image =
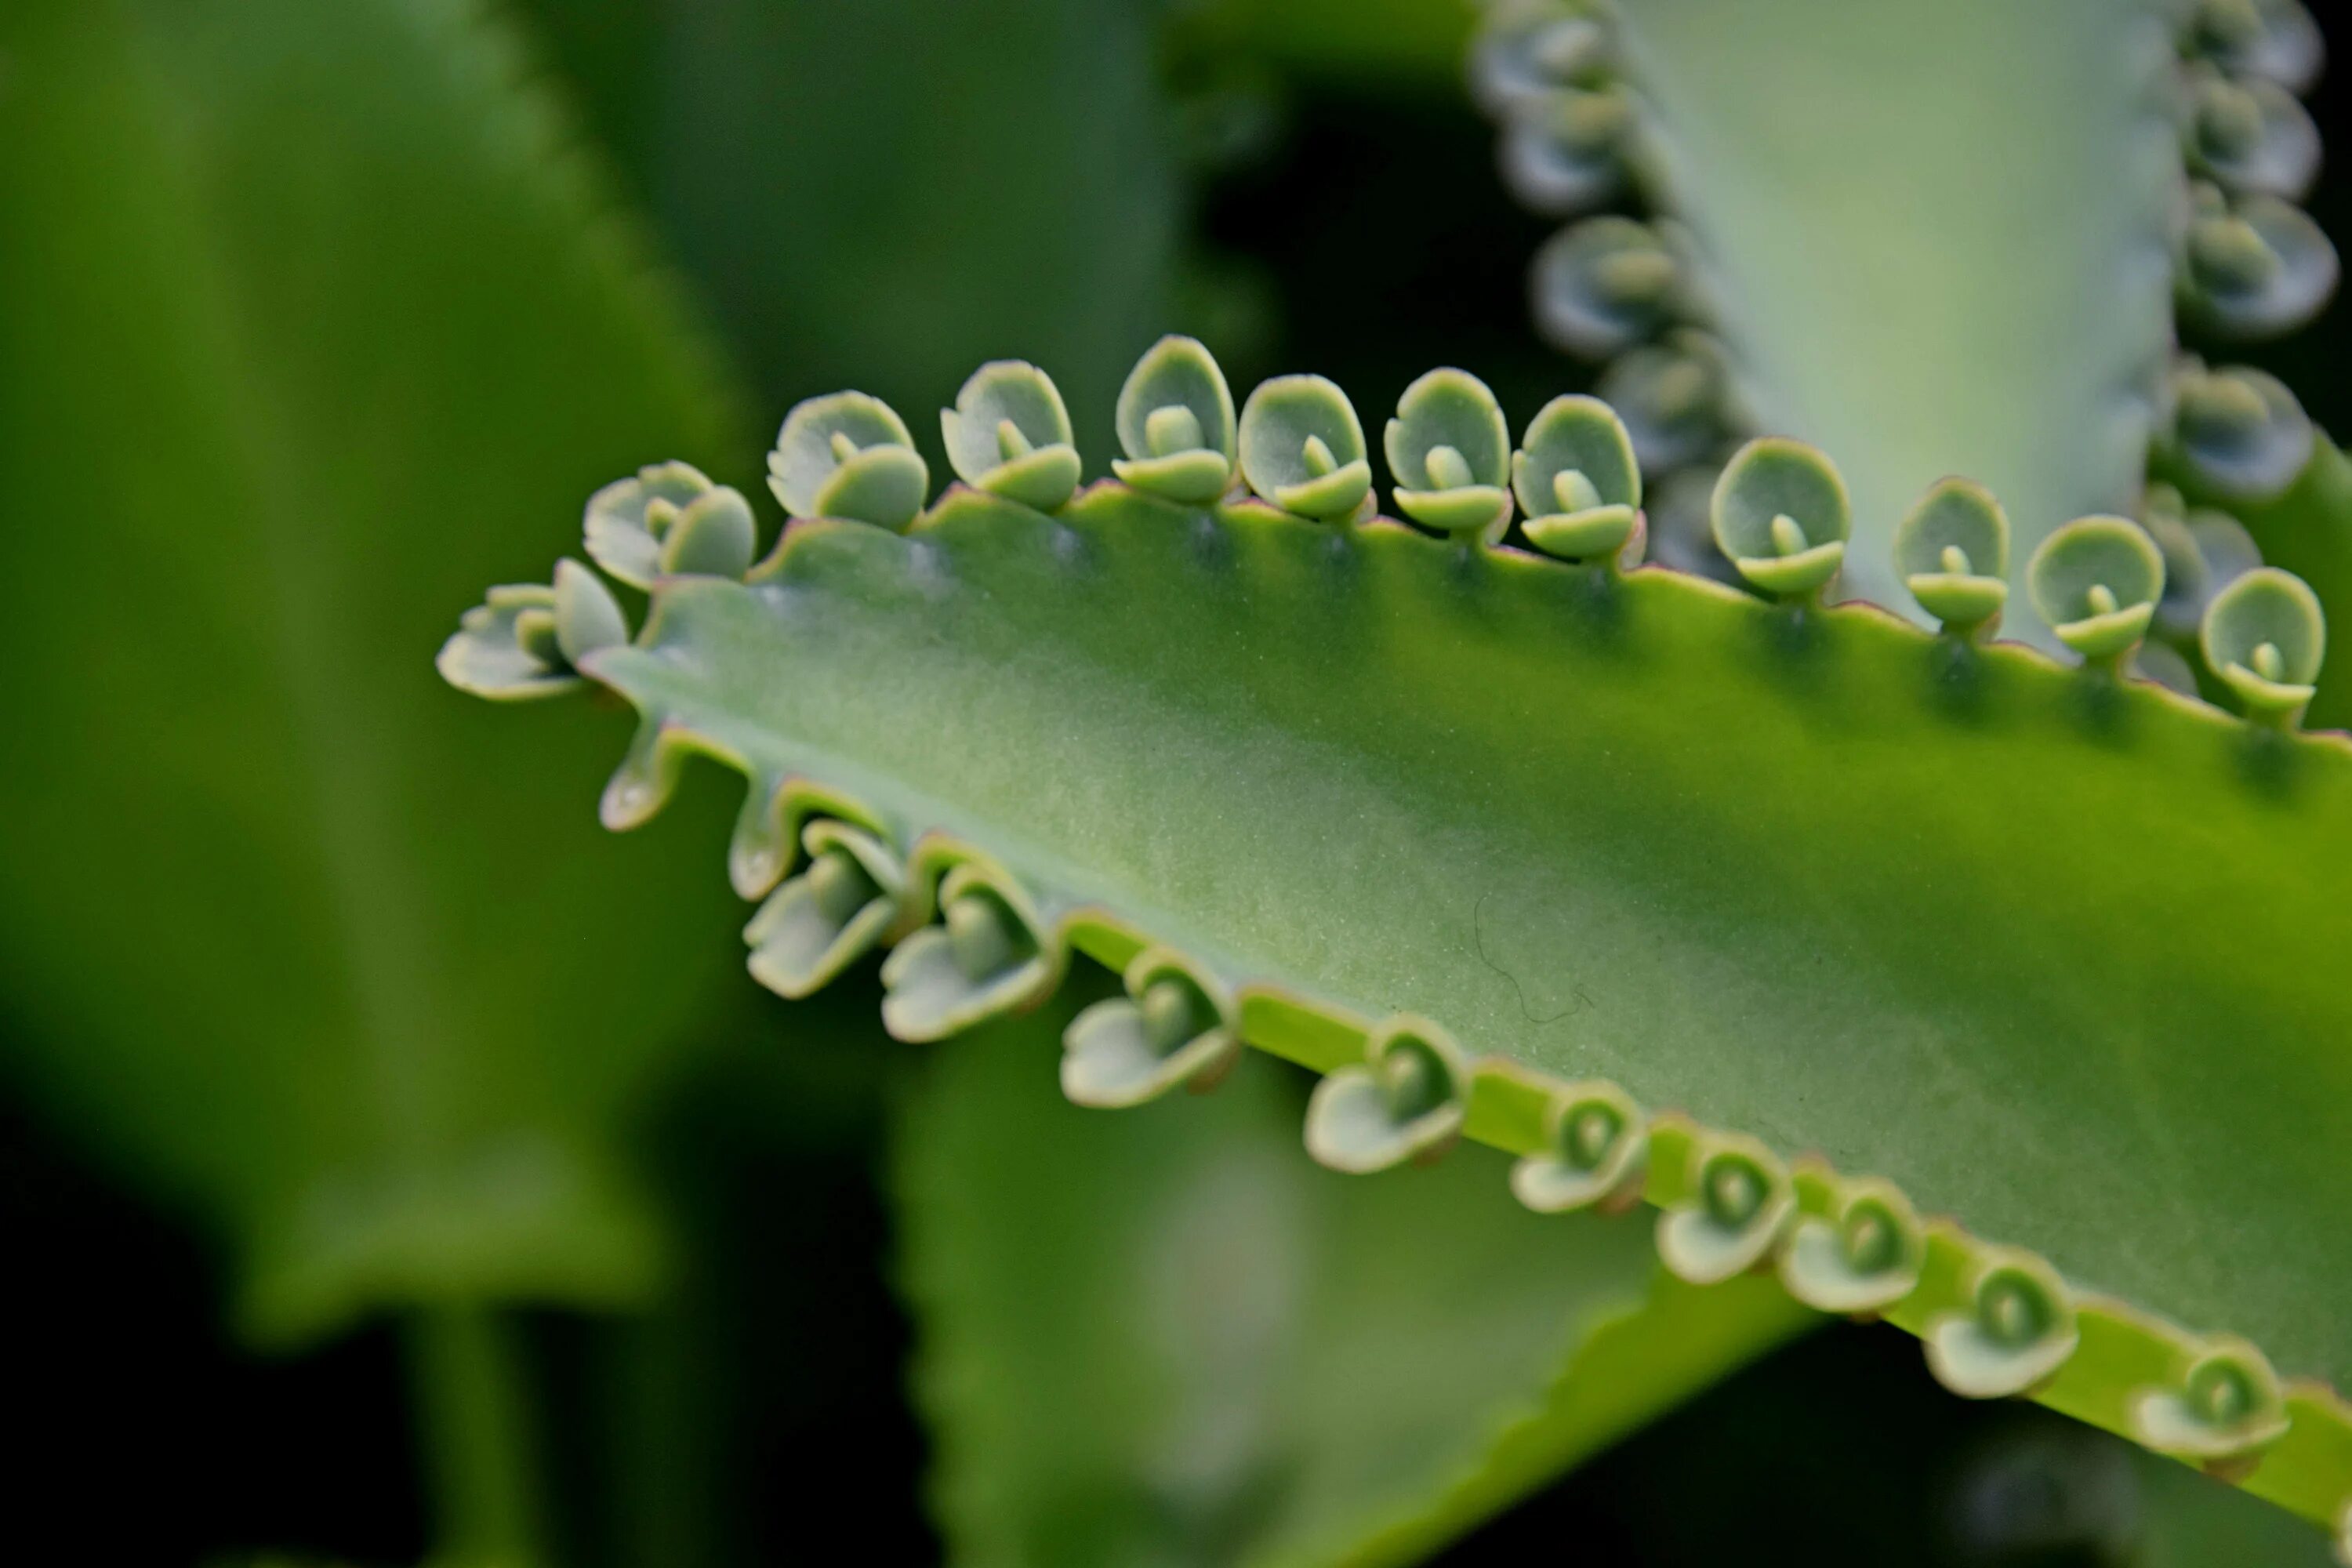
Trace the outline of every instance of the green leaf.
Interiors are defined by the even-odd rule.
[[[629,232],[604,213],[509,39],[455,0],[276,0],[201,8],[138,0],[25,0],[0,12],[0,232],[1,459],[16,477],[4,561],[17,591],[0,631],[18,763],[0,775],[0,958],[26,1048],[9,1069],[234,1247],[243,1326],[271,1340],[317,1334],[381,1304],[521,1296],[602,1303],[641,1299],[660,1268],[660,1236],[612,1140],[625,1103],[694,1020],[729,914],[711,877],[651,844],[620,858],[593,848],[589,813],[548,810],[547,777],[586,782],[610,739],[543,709],[500,716],[459,700],[415,666],[444,635],[450,595],[533,573],[579,540],[582,499],[616,459],[719,453],[737,441],[709,365]]]
[[[1852,487],[1856,535],[1844,569],[1846,590],[1909,611],[1892,558],[1891,530],[1929,483],[1954,472],[1979,480],[2005,501],[2019,529],[2013,560],[2021,566],[2043,534],[2066,518],[2126,510],[2137,491],[2151,426],[2147,387],[2170,346],[2171,312],[2165,228],[2179,166],[2169,122],[2148,108],[2164,59],[2157,18],[2145,0],[1992,0],[1856,6],[1828,0],[1761,6],[1721,0],[1643,0],[1621,8],[1624,45],[1656,156],[1657,187],[1696,238],[1699,290],[1736,349],[1740,395],[1759,429],[1804,437],[1837,454]],[[2020,592],[2011,594],[2011,633],[2049,642]]]
[[[1174,138],[1154,76],[1157,5],[1150,0],[1024,0],[1019,5],[973,5],[971,0],[651,0],[616,27],[608,0],[529,0],[583,80],[594,117],[761,386],[777,406],[856,378],[908,416],[936,475],[949,471],[929,412],[971,367],[1016,343],[1069,397],[1082,449],[1108,449],[1114,398],[1133,355],[1158,334],[1181,232]]]
[[[1297,1152],[1302,1086],[1290,1069],[1254,1055],[1216,1092],[1118,1112],[1078,1110],[1055,1092],[1056,1026],[1070,1016],[1066,1004],[1045,1021],[997,1024],[942,1048],[896,1131],[907,1283],[924,1319],[916,1384],[940,1447],[933,1496],[955,1560],[961,1564],[1368,1564],[1412,1563],[1683,1396],[1815,1320],[1761,1279],[1700,1290],[1659,1271],[1640,1215],[1538,1217],[1511,1203],[1499,1155],[1467,1148],[1438,1166],[1354,1181],[1317,1168]]]
[[[2124,1430],[2133,1397],[2181,1373],[2209,1331],[2245,1333],[2292,1375],[2346,1376],[2332,1305],[2352,1268],[2336,1214],[2352,1194],[2327,1120],[2352,1083],[2340,1042],[2352,1000],[2332,983],[2343,923],[2326,871],[2352,849],[2352,752],[2248,729],[2221,712],[2007,646],[1972,651],[1862,608],[1776,607],[1674,573],[1613,573],[1441,542],[1390,523],[1336,529],[1248,503],[1203,513],[1100,485],[1053,519],[969,491],[949,496],[903,537],[847,524],[803,528],[746,584],[685,580],[664,587],[640,646],[593,656],[586,671],[639,706],[646,723],[615,787],[661,782],[688,748],[730,759],[774,791],[803,776],[856,803],[911,859],[915,921],[940,879],[976,875],[1014,902],[1048,972],[1076,949],[1118,966],[1152,942],[1182,952],[1238,996],[1244,1039],[1326,1071],[1359,1061],[1375,1020],[1406,1012],[1438,1021],[1477,1062],[1466,1109],[1470,1136],[1533,1152],[1552,1084],[1601,1076],[1702,1121],[1656,1120],[1647,1196],[1674,1212],[1694,1205],[1711,1126],[1894,1181],[1922,1211],[1943,1214],[1919,1287],[1889,1315],[1916,1332],[1971,1304],[1978,1271],[2018,1246],[2047,1256],[2083,1298],[2082,1350],[2040,1394],[2063,1410]],[[2254,1484],[2319,1515],[2352,1497],[2341,1407],[2318,1395]],[[1841,1183],[1799,1173],[1801,1207],[1829,1214]]]

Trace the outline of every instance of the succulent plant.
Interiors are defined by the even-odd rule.
[[[884,948],[885,1026],[922,1041],[1035,1006],[1077,970],[1098,965],[1126,987],[1070,1024],[1061,1081],[1080,1104],[1121,1106],[1221,1080],[1246,1045],[1325,1073],[1305,1117],[1307,1152],[1347,1173],[1438,1159],[1462,1136],[1520,1155],[1508,1184],[1539,1214],[1654,1204],[1658,1257],[1695,1286],[1769,1268],[1800,1303],[1885,1319],[1923,1337],[1936,1375],[1969,1397],[2023,1394],[2168,1452],[2201,1454],[2261,1494],[2331,1525],[2352,1500],[2352,1409],[2318,1383],[2352,1373],[2328,1324],[2343,1264],[2327,1222],[2347,1179],[2324,1130],[2342,1081],[2329,867],[2352,840],[2352,750],[2294,727],[2325,647],[2315,597],[2275,567],[2245,573],[2209,601],[2201,630],[2216,677],[2261,722],[2121,678],[2164,593],[2164,557],[2138,521],[2093,515],[2048,533],[2026,573],[2036,610],[2087,668],[1981,635],[2002,606],[2010,523],[1989,491],[1958,479],[1932,485],[1895,533],[1898,570],[1943,632],[1820,598],[1849,548],[1849,502],[1836,467],[1802,441],[1762,437],[1735,453],[1713,489],[1713,532],[1763,597],[1626,560],[1611,541],[1640,495],[1622,426],[1591,399],[1548,405],[1515,452],[1487,446],[1504,415],[1475,379],[1444,370],[1416,381],[1389,433],[1391,476],[1430,531],[1366,512],[1370,479],[1348,398],[1319,377],[1284,376],[1254,391],[1238,423],[1242,471],[1261,498],[1186,501],[1108,479],[1045,510],[982,489],[952,490],[904,530],[806,518],[744,578],[667,576],[635,641],[585,650],[571,668],[639,710],[640,734],[604,796],[607,825],[632,828],[661,807],[688,752],[717,757],[751,780],[731,860],[739,893],[772,901],[751,927],[755,963],[797,921],[792,994],[859,948]],[[1570,560],[1522,550],[1480,488],[1510,476],[1531,538],[1587,527]],[[1570,977],[1591,1003],[1570,1030],[1528,1007],[1521,980]],[[757,865],[798,842],[812,867],[772,893]],[[2192,877],[2150,865],[2161,844],[2197,846]],[[2131,910],[2126,941],[2085,911]],[[1933,1110],[1889,1110],[1927,1082]],[[1195,389],[1222,383],[1184,348]]]

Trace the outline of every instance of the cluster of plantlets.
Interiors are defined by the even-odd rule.
[[[1520,1154],[1512,1190],[1542,1212],[1649,1201],[1666,1267],[1696,1284],[1764,1268],[1820,1310],[1883,1316],[1924,1338],[1937,1376],[1969,1396],[2025,1394],[2231,1478],[2334,1529],[2352,1522],[2352,1413],[2319,1379],[2345,1374],[2326,1305],[2344,1263],[2330,1227],[2347,1176],[2326,1147],[2347,999],[2328,985],[2326,867],[2352,841],[2352,749],[2295,730],[2325,649],[2316,598],[2284,572],[2247,573],[2204,607],[2203,649],[2252,721],[2121,676],[2162,603],[2166,561],[2130,521],[2094,515],[2052,532],[2026,563],[2029,596],[2083,668],[1987,637],[2005,608],[2009,520],[1980,488],[1939,482],[1892,529],[1887,563],[1941,631],[1823,598],[1854,532],[1843,479],[1814,447],[1770,437],[1740,447],[1711,489],[1712,536],[1751,589],[1640,566],[1647,529],[1633,437],[1601,400],[1555,398],[1512,445],[1503,412],[1475,377],[1442,369],[1407,388],[1383,440],[1402,523],[1378,516],[1364,428],[1344,393],[1318,376],[1276,377],[1239,408],[1205,349],[1171,337],[1143,356],[1119,398],[1118,479],[1089,486],[1052,381],[1014,361],[982,366],[941,420],[959,484],[927,510],[929,470],[895,412],[855,392],[805,401],[788,416],[768,468],[791,524],[761,562],[750,502],[680,464],[646,468],[591,499],[588,554],[653,604],[635,637],[612,588],[574,561],[551,584],[496,589],[441,653],[452,684],[502,700],[601,684],[644,720],[602,803],[609,827],[645,823],[698,752],[751,781],[728,858],[760,981],[798,997],[886,944],[884,1023],[900,1039],[929,1041],[1043,1001],[1081,957],[1122,975],[1129,996],[1088,1008],[1067,1031],[1062,1084],[1080,1104],[1118,1106],[1215,1083],[1247,1044],[1325,1073],[1307,1113],[1308,1151],[1348,1172],[1433,1159],[1464,1134]]]
[[[1596,0],[1496,0],[1472,53],[1473,92],[1502,127],[1500,167],[1510,190],[1538,212],[1572,218],[1631,195],[1650,213],[1581,216],[1540,249],[1530,279],[1538,329],[1563,350],[1606,362],[1600,390],[1623,415],[1660,500],[1653,510],[1661,557],[1729,578],[1706,524],[1706,499],[1733,447],[1753,429],[1807,429],[1836,403],[1863,428],[1876,419],[1919,431],[1917,457],[1959,470],[1993,462],[2048,469],[2020,500],[2027,546],[2072,510],[2128,510],[2164,552],[2167,587],[2137,668],[2184,692],[2198,689],[2190,658],[2204,605],[2263,553],[2232,510],[2276,501],[2307,468],[2315,435],[2296,397],[2272,374],[2242,365],[2211,366],[2169,342],[2172,325],[2216,344],[2271,338],[2305,322],[2334,291],[2336,250],[2298,206],[2319,166],[2319,135],[2300,101],[2322,63],[2318,30],[2295,0],[2118,0],[2079,7],[1979,6],[1951,25],[1895,10],[1870,26],[1732,16],[1703,1],[1616,7]],[[2036,348],[2029,322],[2086,319],[2040,351],[1984,366],[1900,357],[1900,330],[1863,345],[1783,324],[1808,306],[1758,253],[1807,234],[1827,293],[1870,271],[1905,299],[1899,321],[1939,314],[1965,335]],[[1785,47],[1741,67],[1760,93],[1811,67],[1830,87],[1812,116],[1857,144],[1891,140],[1905,154],[1823,174],[1775,165],[1776,118],[1750,94],[1700,91],[1693,23],[1727,24],[1722,53]],[[1990,44],[2017,90],[1978,92],[1982,118],[1937,123],[1966,67],[1902,53],[1905,30],[1929,35],[1928,49]],[[2002,172],[1983,189],[1937,187],[1913,154],[1927,126]],[[1694,151],[1760,129],[1753,203],[1727,191],[1735,177]],[[2062,131],[2032,122],[2035,70],[2075,83]],[[1872,564],[1848,580],[1849,590],[1907,612],[1903,587]],[[2084,171],[2055,195],[2039,195],[2013,160]],[[2051,631],[2028,614],[2017,634],[2053,647]],[[2037,426],[2052,431],[2053,461],[2033,456]],[[1855,311],[1885,309],[1850,290]],[[1905,104],[1895,82],[1928,95]],[[1884,254],[1852,261],[1885,236]]]

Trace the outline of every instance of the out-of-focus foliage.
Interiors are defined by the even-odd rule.
[[[974,363],[1018,352],[1053,373],[1076,415],[1081,450],[1104,451],[1118,382],[1138,350],[1163,330],[1179,212],[1171,124],[1152,78],[1155,5],[1145,0],[528,0],[583,91],[588,109],[766,397],[775,405],[852,382],[907,412],[919,445],[945,472],[930,408]]]
[[[1688,283],[1722,323],[1744,399],[1762,432],[1799,436],[1839,455],[1853,488],[1857,534],[1843,590],[1910,612],[1890,564],[1886,533],[1931,481],[1963,473],[2000,496],[2016,526],[2018,568],[2044,534],[2069,517],[2128,506],[2140,477],[2151,415],[2140,389],[2168,346],[2170,279],[2163,240],[2168,174],[2179,177],[2168,123],[2151,111],[2158,62],[2136,0],[1979,0],[1968,5],[1747,6],[1702,0],[1646,0],[1624,9],[1625,44],[1647,104],[1646,142],[1675,214],[1689,226]],[[2006,634],[2050,644],[2020,593],[2012,595]]]
[[[934,1498],[956,1562],[974,1565],[1407,1563],[1813,1319],[1765,1280],[1699,1291],[1657,1269],[1647,1215],[1537,1216],[1511,1201],[1497,1153],[1465,1146],[1434,1168],[1348,1179],[1315,1166],[1297,1149],[1304,1086],[1292,1069],[1251,1053],[1218,1091],[1111,1113],[1071,1107],[1054,1083],[1067,997],[1046,1018],[1002,1024],[949,1043],[899,1131],[898,1189],[908,1219],[906,1282],[927,1323],[917,1384],[940,1447]]]
[[[663,845],[602,846],[590,814],[550,808],[550,779],[593,780],[612,732],[547,713],[497,715],[457,700],[423,668],[454,594],[537,569],[575,538],[581,497],[630,457],[740,451],[711,367],[628,229],[604,213],[508,39],[456,0],[273,0],[205,8],[137,0],[26,0],[0,13],[0,142],[39,153],[0,159],[0,458],[16,478],[2,551],[17,592],[0,629],[17,760],[0,778],[11,847],[0,862],[0,965],[21,1021],[13,1073],[236,1247],[242,1322],[268,1339],[317,1334],[375,1303],[511,1296],[613,1303],[643,1299],[659,1268],[658,1229],[610,1141],[625,1104],[694,1018],[731,920],[720,886]]]

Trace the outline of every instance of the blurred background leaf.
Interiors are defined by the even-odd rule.
[[[721,889],[671,842],[607,846],[587,809],[551,809],[550,780],[586,802],[618,739],[616,721],[493,714],[442,689],[428,663],[451,614],[487,582],[538,574],[574,539],[580,496],[620,465],[671,453],[709,461],[742,443],[717,374],[630,231],[606,212],[511,42],[463,5],[430,0],[220,5],[36,0],[0,17],[9,73],[0,142],[39,152],[1,164],[0,455],[21,476],[6,565],[26,592],[0,634],[25,756],[0,784],[13,835],[0,881],[0,959],[15,1021],[8,1068],[22,1089],[234,1254],[235,1321],[258,1343],[307,1342],[384,1307],[406,1308],[421,1415],[452,1561],[529,1551],[539,1536],[522,1374],[493,1302],[642,1303],[659,1288],[666,1251],[654,1205],[615,1142],[632,1100],[691,1030],[735,920]]]
[[[1102,460],[1117,388],[1134,357],[1164,330],[1181,216],[1171,126],[1155,81],[1154,0],[528,0],[596,124],[706,297],[775,419],[792,400],[854,384],[894,404],[942,474],[937,413],[971,370],[987,358],[1030,359],[1055,375],[1070,406],[1081,449]]]
[[[609,844],[585,807],[621,731],[571,713],[495,713],[450,694],[430,670],[431,650],[483,582],[537,575],[575,539],[580,497],[619,466],[668,453],[712,461],[740,438],[717,374],[627,228],[604,212],[507,39],[443,0],[258,1],[236,6],[35,0],[0,20],[11,72],[0,139],[42,152],[2,163],[0,455],[19,479],[6,568],[26,591],[2,631],[24,765],[0,778],[12,847],[0,875],[0,960],[19,1020],[12,1072],[236,1247],[240,1321],[265,1341],[313,1337],[381,1304],[521,1297],[597,1302],[642,1300],[656,1281],[660,1245],[646,1204],[609,1146],[621,1110],[692,1022],[734,922],[721,888],[671,837]]]
[[[897,1129],[907,1288],[922,1321],[916,1387],[940,1450],[931,1494],[955,1562],[973,1565],[1408,1563],[1671,1404],[1817,1321],[1766,1279],[1705,1292],[1666,1279],[1656,1263],[1651,1215],[1537,1216],[1509,1196],[1507,1158],[1478,1145],[1455,1148],[1438,1166],[1354,1179],[1313,1165],[1299,1148],[1306,1075],[1253,1053],[1217,1092],[1112,1113],[1073,1107],[1058,1091],[1059,1032],[1081,994],[1042,1016],[974,1033],[942,1052]]]

